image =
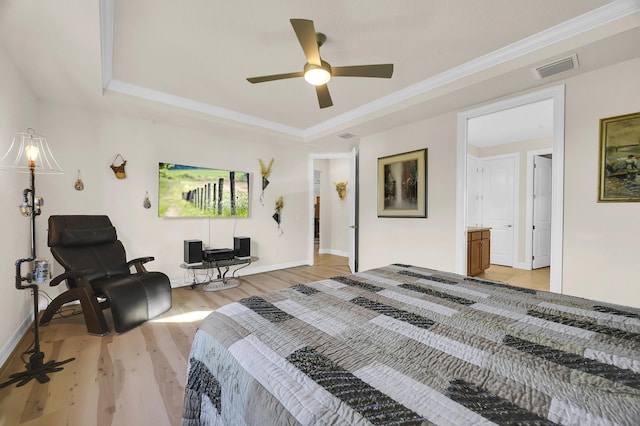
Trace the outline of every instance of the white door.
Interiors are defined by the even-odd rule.
[[[475,227],[480,226],[482,222],[481,213],[481,185],[482,181],[481,168],[481,161],[476,157],[468,155],[467,162],[467,179],[468,209],[467,226]]]
[[[514,241],[515,193],[515,171],[517,155],[510,155],[491,158],[483,158],[483,204],[483,226],[491,227],[491,247],[490,264],[513,266]]]
[[[356,148],[353,148],[350,158],[348,194],[349,224],[349,266],[353,274],[358,271],[358,153]]]
[[[534,186],[533,191],[534,195],[533,204],[533,231],[532,246],[533,261],[532,265],[533,269],[541,268],[550,266],[551,228],[551,180],[552,176],[551,171],[552,160],[541,156],[534,156]]]

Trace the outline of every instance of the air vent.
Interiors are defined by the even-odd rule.
[[[574,69],[578,67],[578,62],[577,57],[574,53],[574,55],[543,65],[537,67],[532,70],[536,79],[541,79],[545,78],[564,72]]]
[[[350,139],[356,136],[354,134],[347,132],[344,133],[338,134],[337,136],[344,139]]]

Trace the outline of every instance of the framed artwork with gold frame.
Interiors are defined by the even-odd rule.
[[[427,148],[410,152],[378,158],[378,177],[377,188],[378,192],[377,209],[378,217],[402,217],[427,218]]]
[[[599,202],[640,202],[640,112],[630,114],[600,119],[600,148],[599,163],[600,167],[599,180]]]

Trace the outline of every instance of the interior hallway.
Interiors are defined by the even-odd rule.
[[[477,276],[480,278],[504,282],[517,286],[537,290],[550,291],[550,267],[531,270],[527,270],[491,264],[491,266],[482,273]]]

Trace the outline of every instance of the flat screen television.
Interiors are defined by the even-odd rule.
[[[249,172],[224,170],[177,164],[160,162],[158,169],[158,217],[249,217]]]

